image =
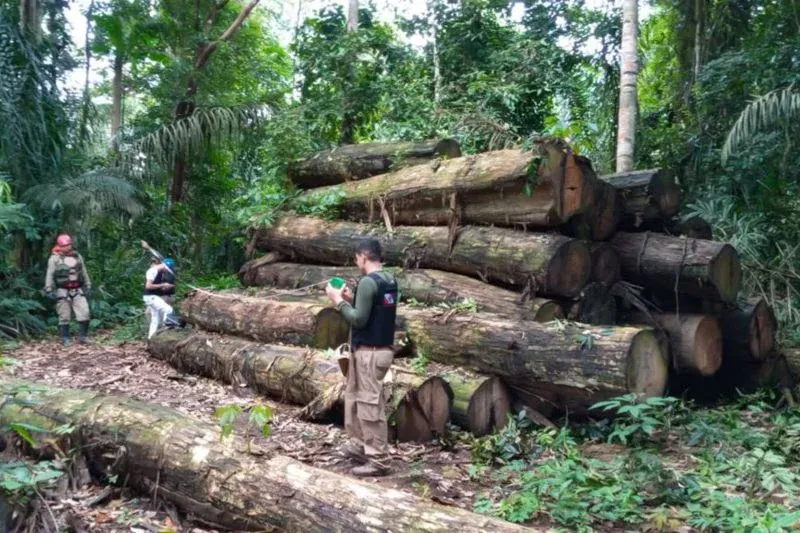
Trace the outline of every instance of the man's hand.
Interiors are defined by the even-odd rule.
[[[170,289],[174,288],[174,285],[170,283],[162,283],[158,286],[162,289]]]
[[[325,289],[326,294],[331,300],[334,304],[338,306],[343,300],[343,289],[338,289],[333,287],[329,282]]]
[[[341,294],[343,299],[352,304],[353,298],[353,294],[349,286],[345,285],[342,290],[342,294]]]

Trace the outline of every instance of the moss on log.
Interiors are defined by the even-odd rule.
[[[13,396],[22,401],[0,403],[0,422],[14,421],[54,429],[67,423],[76,427],[69,447],[87,456],[89,462],[100,470],[125,480],[128,486],[171,503],[196,519],[220,529],[243,531],[282,531],[302,533],[326,533],[332,531],[367,532],[394,530],[440,532],[524,531],[528,529],[461,510],[425,501],[409,493],[372,484],[309,466],[280,455],[254,457],[238,450],[246,450],[246,444],[237,436],[220,443],[219,428],[173,410],[127,398],[86,391],[56,389],[40,384],[0,378],[0,394],[7,398]]]
[[[440,160],[446,160],[462,156],[459,143],[453,139],[432,140],[413,142],[367,143],[340,146],[331,150],[318,152],[308,158],[290,163],[288,170],[289,179],[298,187],[305,189],[348,182],[354,180],[360,180],[376,175],[386,173],[398,168],[425,164]]]
[[[575,297],[588,279],[590,267],[590,255],[584,243],[558,235],[523,233],[509,229],[468,226],[451,233],[446,227],[397,227],[392,234],[374,226],[349,222],[329,221],[307,217],[282,217],[269,228],[259,232],[257,245],[261,248],[281,252],[291,257],[329,264],[347,265],[352,259],[355,242],[364,237],[375,237],[381,242],[386,262],[394,266],[432,268],[489,280],[497,283],[530,288],[537,295]]]
[[[438,363],[466,368],[501,377],[522,402],[543,413],[555,410],[583,411],[595,401],[631,392],[649,396],[661,395],[665,389],[668,370],[668,352],[665,344],[656,332],[649,328],[617,327],[594,328],[584,325],[546,324],[481,313],[464,313],[446,314],[421,309],[404,312],[404,326],[415,349]]]
[[[566,166],[576,157],[569,152],[550,145],[538,146],[533,151],[501,150],[447,160],[435,165],[419,165],[362,180],[308,191],[298,198],[297,202],[303,204],[339,191],[344,193],[339,208],[341,216],[349,221],[376,222],[388,217],[392,225],[448,225],[453,223],[484,224],[546,228],[558,226],[577,213],[587,210],[595,199],[593,189],[596,178],[590,166],[575,165],[574,170]],[[571,180],[571,189],[566,189],[566,180]]]
[[[456,304],[473,299],[480,310],[511,315],[520,315],[527,319],[545,322],[563,316],[558,302],[543,298],[523,299],[521,294],[490,285],[462,275],[430,269],[405,269],[386,267],[397,279],[400,290],[401,301],[408,302],[412,300],[426,305],[447,304]],[[247,266],[248,275],[244,284],[254,286],[268,286],[289,290],[303,289],[309,292],[323,293],[325,282],[334,277],[342,277],[354,286],[361,275],[356,267],[343,267],[288,263]],[[609,251],[615,257],[615,252]]]
[[[730,302],[734,302],[741,286],[742,274],[738,255],[732,246],[719,242],[669,236],[655,233],[630,233],[618,232],[610,242],[620,257],[623,279],[651,288],[671,292],[675,289],[679,293],[702,299]]]

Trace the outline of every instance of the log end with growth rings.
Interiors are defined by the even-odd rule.
[[[631,343],[627,360],[627,390],[646,398],[664,395],[663,394],[666,389],[668,374],[668,354],[666,346],[653,330],[645,329],[637,333]]]
[[[548,266],[547,272],[546,291],[551,294],[556,294],[570,298],[578,295],[588,281],[591,269],[591,256],[586,245],[579,240],[570,240],[561,246],[553,256]]]
[[[750,348],[750,352],[755,359],[760,360],[764,359],[771,354],[774,346],[776,327],[775,317],[769,306],[764,300],[761,300],[754,306],[748,326],[749,330]]]
[[[719,320],[715,317],[707,315],[702,315],[697,322],[694,336],[693,349],[693,368],[701,375],[706,376],[710,376],[716,373],[722,365],[723,349],[723,341],[721,328]]]
[[[508,420],[508,416],[511,412],[511,396],[507,387],[499,377],[491,377],[483,382],[472,395],[467,411],[467,418],[470,431],[476,436],[482,436],[504,427]]]
[[[659,211],[662,217],[667,218],[671,217],[677,214],[680,209],[682,198],[682,194],[681,189],[677,182],[673,172],[664,170],[660,170],[652,179],[649,186],[649,192],[651,197],[657,203]]]
[[[742,273],[740,259],[735,249],[731,246],[726,244],[714,258],[710,266],[711,273],[710,280],[717,290],[722,301],[731,303],[735,301],[741,287],[742,279]]]

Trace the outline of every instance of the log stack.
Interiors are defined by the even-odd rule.
[[[326,350],[347,341],[348,325],[323,296],[329,278],[343,277],[353,288],[361,274],[353,265],[356,242],[368,236],[380,240],[387,269],[397,278],[401,294],[396,330],[404,336],[406,352],[429,366],[412,370],[398,358],[392,372],[390,404],[396,439],[424,441],[444,432],[448,420],[481,436],[503,425],[515,406],[524,406],[537,421],[563,414],[585,415],[596,401],[632,392],[643,398],[692,389],[732,390],[736,368],[752,375],[774,375],[775,320],[766,302],[738,305],[742,276],[738,255],[731,245],[711,240],[710,226],[698,218],[678,219],[682,194],[674,173],[661,169],[597,177],[590,162],[558,139],[539,140],[531,150],[503,150],[468,156],[435,154],[434,144],[344,147],[293,165],[291,178],[303,190],[270,227],[254,229],[252,247],[265,254],[243,266],[238,276],[250,293],[193,293],[184,301],[182,312],[193,326],[213,333],[193,333],[185,339],[158,336],[151,344],[153,354],[179,367],[224,380],[236,371],[257,391],[303,407],[304,417],[329,420],[341,404],[343,381]],[[321,196],[342,198],[331,217],[320,219],[294,213]],[[403,152],[415,157],[386,156]]]

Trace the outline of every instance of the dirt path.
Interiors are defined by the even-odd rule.
[[[245,408],[257,403],[270,405],[275,411],[270,439],[256,439],[255,444],[268,453],[276,452],[328,470],[345,473],[354,465],[339,454],[337,448],[343,441],[342,429],[335,426],[300,422],[295,415],[300,409],[270,401],[255,394],[247,387],[229,386],[210,380],[182,374],[163,362],[150,358],[142,342],[117,345],[103,344],[101,337],[96,345],[64,347],[52,340],[28,343],[6,354],[20,363],[11,370],[14,376],[58,387],[96,390],[110,394],[123,395],[169,407],[216,425],[215,409],[232,403]],[[470,480],[466,470],[470,460],[470,449],[456,438],[447,452],[439,445],[401,444],[392,448],[393,475],[371,480],[377,484],[408,490],[441,503],[472,509],[475,494],[484,487]],[[91,531],[103,532],[167,530],[178,519],[173,512],[171,519],[162,505],[154,509],[152,501],[127,495],[113,499],[102,506],[89,507],[81,504],[98,492],[101,487],[91,487],[80,494],[70,494],[70,501],[56,506],[56,512],[78,514]],[[182,530],[200,533],[213,530],[195,528]],[[245,431],[240,425],[235,431]]]

